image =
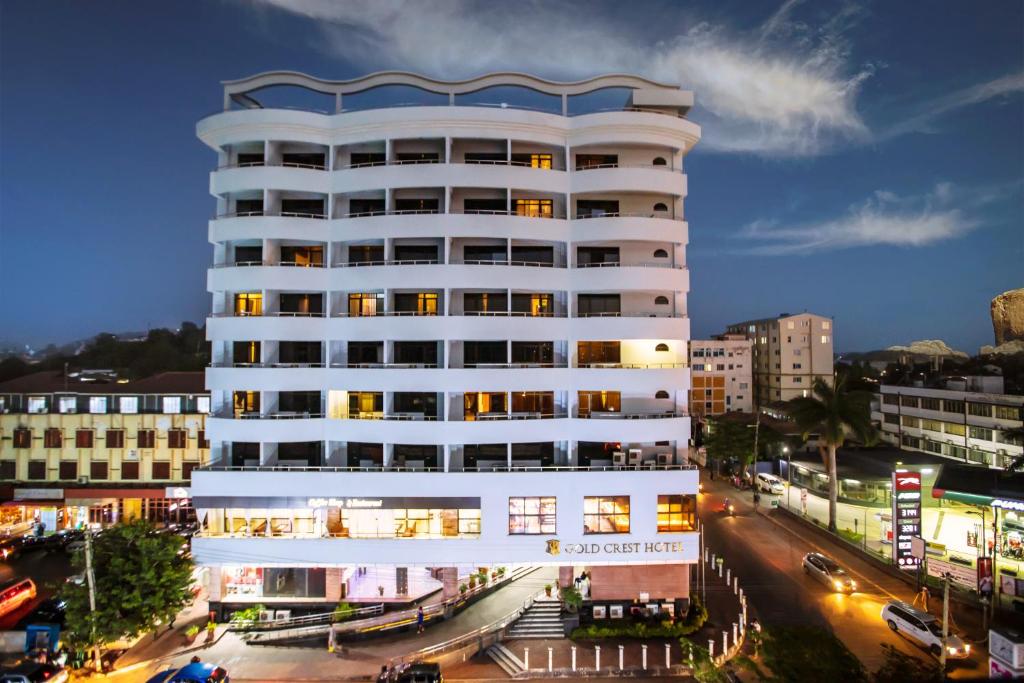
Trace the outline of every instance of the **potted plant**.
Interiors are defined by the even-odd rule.
[[[569,613],[575,613],[583,603],[583,597],[579,590],[572,586],[566,586],[560,590],[560,598]]]
[[[213,621],[208,621],[206,625],[206,630],[207,642],[213,639],[215,635],[216,627],[216,623]]]
[[[469,577],[469,589],[475,589],[477,576],[476,574],[471,574]]]
[[[478,575],[478,579],[481,586],[486,586],[487,582],[488,582],[489,578],[488,574],[486,572],[482,572]]]
[[[497,569],[497,573],[499,577],[503,577],[506,573],[506,567],[502,566]]]
[[[466,583],[461,583],[459,587],[460,594],[464,596],[466,592],[467,592],[469,588]]]
[[[186,643],[190,644],[194,642],[200,630],[198,626],[192,623],[185,631],[185,639]]]
[[[551,597],[553,588],[552,584],[549,583],[544,586],[545,594],[547,597]]]

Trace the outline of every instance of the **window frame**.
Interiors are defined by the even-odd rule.
[[[600,495],[596,496],[584,496],[583,503],[583,535],[606,535],[629,534],[631,529],[631,501],[629,495]],[[620,518],[610,522],[614,530],[601,530],[605,523],[611,520],[608,518]],[[589,501],[596,501],[596,512],[587,512]],[[608,511],[601,511],[605,504],[611,504],[615,509]],[[624,529],[615,526],[624,517],[626,523]],[[625,501],[625,512],[618,507]],[[597,524],[588,524],[588,520],[593,522]]]
[[[557,496],[508,496],[508,535],[557,535]],[[519,511],[513,511],[514,501],[521,501],[521,507]],[[536,512],[532,512],[528,501],[536,501]],[[530,520],[536,520],[536,531],[530,530]],[[513,519],[522,519],[522,524],[514,528]],[[545,512],[545,505],[550,505],[550,512]],[[550,518],[547,523],[545,518]]]

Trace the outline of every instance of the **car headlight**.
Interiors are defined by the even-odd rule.
[[[957,654],[958,650],[956,647],[948,647],[947,650],[950,655],[954,655]]]
[[[855,590],[857,586],[856,582],[852,580],[850,580],[849,585],[851,589],[851,590]]]
[[[964,651],[965,653],[969,653],[970,651],[970,644],[965,644],[964,647]]]
[[[839,591],[843,590],[844,586],[842,582],[837,580],[835,582],[834,580],[834,585],[835,589]]]

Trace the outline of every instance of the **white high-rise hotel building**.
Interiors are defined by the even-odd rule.
[[[689,569],[699,552],[694,523],[697,472],[687,467],[689,381],[684,157],[699,140],[700,128],[685,118],[693,99],[689,92],[634,76],[614,75],[566,84],[510,72],[450,83],[392,71],[348,81],[327,81],[296,73],[276,72],[224,83],[224,111],[200,120],[197,135],[219,156],[209,184],[218,206],[208,231],[215,258],[207,280],[214,305],[207,329],[214,359],[206,377],[214,408],[207,424],[212,466],[194,474],[191,494],[203,525],[192,552],[208,572],[211,607],[227,611],[251,602],[300,608],[323,603],[412,599],[440,587],[451,595],[472,567],[557,564],[563,581],[587,568],[594,603],[631,603],[643,593],[667,605],[687,600]],[[299,89],[323,95],[333,113],[303,110],[277,103]],[[401,100],[418,91],[417,106],[386,106],[388,88]],[[615,109],[594,109],[617,96]]]

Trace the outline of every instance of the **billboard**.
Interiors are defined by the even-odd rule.
[[[917,569],[921,561],[913,553],[913,538],[921,535],[921,473],[898,468],[892,475],[893,560],[895,565],[902,569]]]

